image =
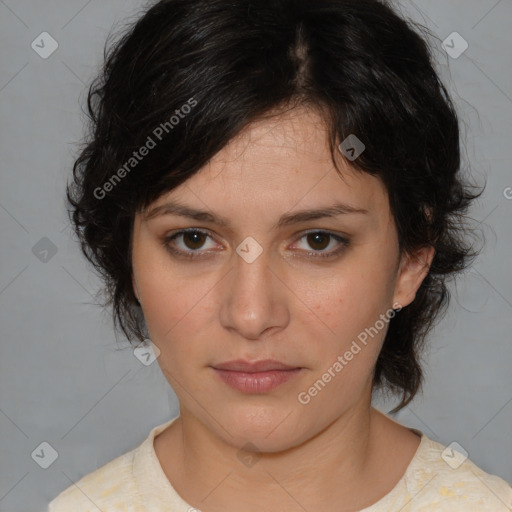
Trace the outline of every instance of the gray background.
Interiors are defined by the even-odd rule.
[[[100,284],[81,255],[66,220],[64,190],[83,129],[81,106],[85,98],[85,89],[102,58],[103,45],[109,31],[135,16],[144,5],[136,0],[86,0],[50,1],[0,0],[1,67],[0,90],[0,140],[1,156],[0,223],[2,238],[0,253],[0,323],[2,330],[0,385],[0,424],[2,444],[0,455],[0,512],[44,511],[49,500],[74,481],[139,444],[152,427],[178,415],[177,400],[156,365],[142,366],[119,334],[117,343],[109,315],[94,305],[94,294]],[[435,53],[440,72],[453,96],[461,116],[465,147],[464,164],[479,182],[487,178],[487,190],[471,213],[487,237],[487,246],[471,272],[458,285],[448,315],[432,335],[426,363],[427,380],[423,394],[394,418],[447,445],[456,440],[476,464],[512,483],[512,346],[511,199],[511,188],[512,38],[512,2],[508,0],[402,1],[403,13],[428,26],[438,36]],[[48,59],[42,59],[30,46],[41,32],[48,31],[60,46]],[[449,57],[439,43],[456,30],[470,45],[458,59]],[[45,440],[58,452],[58,459],[47,469],[40,468],[30,454]],[[32,249],[50,246],[47,237],[58,252],[36,257]],[[377,399],[374,405],[388,412],[396,402]]]

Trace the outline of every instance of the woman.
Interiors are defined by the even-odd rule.
[[[180,416],[152,429],[144,443],[88,475],[53,499],[49,512],[72,511],[303,511],[504,511],[512,508],[512,488],[501,478],[484,472],[456,449],[439,444],[418,430],[407,428],[371,406],[372,391],[380,389],[397,393],[401,400],[393,412],[400,410],[420,391],[423,376],[419,358],[427,334],[448,303],[446,280],[467,266],[474,255],[466,239],[463,217],[476,193],[460,178],[459,122],[451,100],[435,72],[426,40],[384,2],[373,0],[165,0],[153,5],[107,55],[104,69],[89,91],[92,136],[74,165],[74,182],[68,189],[73,221],[85,255],[103,276],[117,324],[135,345],[149,337],[159,365],[180,401]]]

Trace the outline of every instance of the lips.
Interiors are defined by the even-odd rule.
[[[269,359],[252,362],[240,359],[236,360],[230,361],[212,365],[214,369],[238,372],[253,373],[280,370],[293,370],[300,367],[291,366],[278,361]]]

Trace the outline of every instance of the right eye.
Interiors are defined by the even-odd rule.
[[[189,258],[203,257],[201,253],[206,251],[199,251],[204,245],[206,238],[211,238],[208,232],[194,228],[182,230],[173,233],[165,237],[163,241],[164,247],[173,254]],[[176,243],[176,241],[181,241],[181,243]]]

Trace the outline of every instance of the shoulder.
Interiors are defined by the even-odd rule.
[[[96,470],[86,475],[60,493],[49,505],[48,512],[68,512],[72,510],[76,512],[96,512],[100,510],[111,511],[124,510],[124,503],[129,502],[131,497],[135,497],[136,491],[135,482],[133,476],[133,461],[137,448],[118,457]]]
[[[463,448],[458,445],[452,445],[446,446],[424,436],[413,462],[407,472],[405,481],[409,498],[409,508],[405,507],[404,511],[424,512],[435,510],[440,512],[449,511],[507,512],[512,510],[512,487],[504,480],[498,476],[487,473],[470,460]]]
[[[63,491],[49,503],[48,512],[123,512],[139,510],[156,510],[160,500],[158,495],[162,489],[167,491],[167,498],[175,498],[175,493],[161,470],[158,460],[154,452],[154,438],[178,418],[173,418],[165,423],[155,426],[143,442],[135,448],[112,460],[96,470],[86,475]]]

